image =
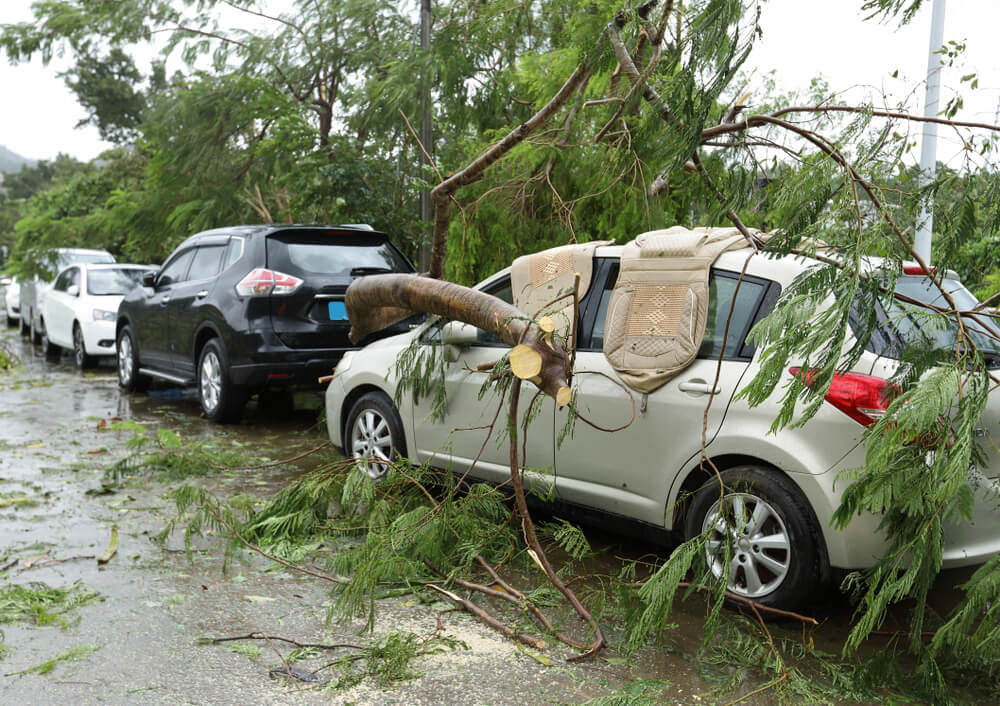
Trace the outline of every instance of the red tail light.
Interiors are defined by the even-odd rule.
[[[845,373],[835,373],[829,390],[825,396],[825,400],[864,426],[868,426],[884,415],[887,408],[898,390],[884,379],[859,373],[849,372]],[[801,379],[806,386],[811,387],[815,382],[816,369],[803,371],[797,366],[788,370],[792,375]]]
[[[284,295],[290,294],[303,284],[303,280],[287,274],[263,268],[258,268],[253,270],[242,279],[235,287],[237,293],[241,296]]]

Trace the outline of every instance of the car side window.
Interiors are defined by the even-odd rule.
[[[53,291],[66,292],[72,282],[72,274],[76,268],[75,268],[64,271],[60,274],[53,285]]]
[[[79,268],[75,267],[70,271],[70,280],[67,288],[75,285],[77,288],[77,293],[81,292],[81,272]]]
[[[744,277],[741,283],[738,275],[712,270],[709,281],[709,297],[705,335],[698,353],[698,358],[718,358],[721,352],[723,359],[752,357],[752,350],[748,352],[744,347],[745,339],[754,320],[767,285],[764,281]]]
[[[244,250],[244,239],[240,237],[233,237],[229,240],[226,256],[225,269],[227,269],[238,261],[242,257]]]
[[[202,280],[214,277],[219,271],[225,253],[226,245],[221,245],[200,246],[195,251],[194,258],[186,279],[190,281]]]
[[[156,282],[157,287],[167,286],[178,282],[185,281],[188,268],[191,262],[194,252],[192,248],[181,253],[168,262],[161,271]]]
[[[508,276],[488,286],[483,291],[496,297],[509,304],[513,303],[512,289],[509,276]],[[477,329],[477,341],[475,345],[495,347],[498,346],[507,347],[507,345],[496,335],[481,329]]]
[[[724,358],[750,358],[753,354],[753,348],[745,344],[745,338],[757,315],[761,299],[768,287],[767,281],[745,277],[737,290],[739,276],[712,269],[709,278],[709,297],[705,335],[697,356],[701,358],[718,358],[722,350]],[[581,349],[603,350],[605,322],[609,301],[617,280],[618,267],[616,265],[609,273],[602,292],[591,335],[589,345],[581,345]],[[726,324],[733,300],[736,293],[736,303],[726,337]]]

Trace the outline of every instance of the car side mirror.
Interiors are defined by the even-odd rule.
[[[78,285],[74,284],[67,287],[67,293],[69,296],[76,297],[80,295],[80,289]]]
[[[157,272],[145,272],[142,276],[142,285],[145,287],[153,287],[155,283]]]
[[[478,330],[475,326],[462,322],[453,321],[446,324],[441,328],[440,341],[444,345],[443,352],[444,357],[447,362],[455,362],[460,358],[462,350],[467,348],[478,341]]]
[[[441,343],[446,345],[469,346],[477,342],[478,338],[478,328],[470,324],[456,321],[452,321],[443,326],[441,332]]]

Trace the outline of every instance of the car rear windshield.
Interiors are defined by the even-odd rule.
[[[366,274],[379,271],[400,272],[411,272],[412,268],[404,256],[386,240],[370,236],[338,233],[328,234],[324,232],[307,233],[280,233],[267,237],[267,261],[269,267],[294,276],[314,274]]]
[[[901,301],[894,297],[885,297],[882,302],[887,324],[905,347],[929,346],[942,350],[954,349],[957,337],[957,324],[952,320],[927,316],[929,309]],[[949,306],[940,290],[929,277],[918,276],[902,276],[897,281],[895,291],[909,298],[935,306]],[[1000,359],[1000,343],[992,337],[1000,335],[1000,330],[986,315],[976,319],[966,318],[964,322],[972,340],[982,353],[991,359]],[[953,299],[960,310],[973,310],[979,303],[975,296],[955,279],[942,279],[941,284]]]
[[[141,282],[144,271],[139,269],[122,269],[111,269],[89,270],[87,278],[87,292],[92,295],[125,295]]]

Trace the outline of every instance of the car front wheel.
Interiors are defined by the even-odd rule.
[[[81,370],[91,367],[95,359],[86,352],[85,341],[79,324],[75,324],[73,328],[73,346],[74,362],[77,368]]]
[[[146,390],[150,382],[150,378],[139,372],[139,364],[138,351],[132,331],[129,326],[125,326],[119,331],[116,343],[116,353],[118,372],[118,378],[120,387],[129,392]]]
[[[769,606],[792,609],[814,595],[824,574],[824,555],[819,544],[821,535],[809,509],[808,502],[792,481],[776,470],[755,466],[742,466],[722,471],[721,476],[726,491],[721,497],[718,479],[712,478],[694,496],[686,521],[686,537],[705,535],[705,559],[715,578],[726,577],[728,590],[734,594]]]
[[[217,339],[212,339],[206,343],[199,356],[198,369],[198,389],[200,402],[206,418],[216,422],[225,423],[237,421],[241,415],[246,401],[246,395],[242,388],[233,384],[230,380],[228,359],[223,344]]]
[[[353,405],[347,419],[345,453],[355,459],[359,467],[375,482],[382,480],[389,471],[389,463],[395,460],[396,455],[405,456],[405,442],[400,418],[391,402],[383,393],[369,392],[360,397]]]

